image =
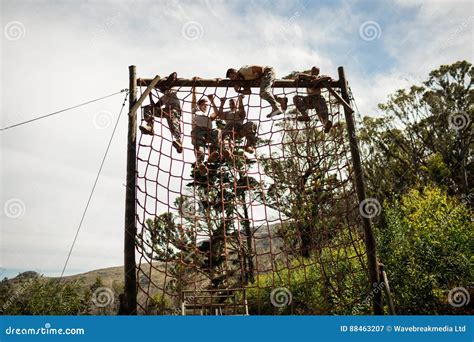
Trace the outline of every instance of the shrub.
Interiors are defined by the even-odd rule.
[[[456,199],[448,196],[441,190],[435,187],[426,187],[423,191],[413,190],[400,199],[384,205],[386,218],[384,227],[377,230],[378,244],[380,258],[387,267],[391,287],[394,297],[397,313],[406,314],[424,314],[453,313],[454,308],[447,304],[447,294],[451,288],[461,286],[468,288],[473,282],[473,273],[470,267],[470,248],[469,241],[473,241],[473,228],[468,207]]]

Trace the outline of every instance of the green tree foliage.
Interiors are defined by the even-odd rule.
[[[251,229],[248,208],[255,199],[259,187],[259,183],[254,177],[248,176],[248,172],[256,162],[246,157],[242,147],[242,139],[236,139],[233,158],[227,159],[223,158],[215,163],[207,163],[208,169],[208,174],[204,176],[194,173],[195,181],[187,185],[198,201],[197,210],[197,215],[191,218],[191,224],[200,226],[202,231],[209,235],[209,239],[200,244],[200,250],[205,256],[205,265],[210,276],[212,288],[225,288],[240,287],[254,279],[254,272],[252,238],[253,233]],[[227,252],[227,265],[225,264],[226,256]],[[243,260],[243,266],[239,261]],[[228,283],[231,278],[232,284]],[[243,274],[244,278],[239,277]]]
[[[279,264],[280,270],[277,275],[271,273],[258,275],[255,283],[248,285],[247,296],[250,314],[281,315],[295,314],[300,315],[329,314],[366,314],[371,312],[371,302],[367,298],[367,275],[362,266],[361,258],[366,258],[359,253],[364,249],[360,242],[349,248],[326,247],[314,254],[310,258],[294,259],[290,265]],[[291,297],[291,303],[288,296],[278,299],[278,293],[283,293],[284,288]],[[347,239],[347,237],[340,236],[333,239],[335,243]]]
[[[474,238],[474,226],[471,221],[470,212],[466,205],[455,198],[447,196],[445,192],[435,187],[426,187],[423,191],[412,190],[398,200],[385,204],[384,208],[386,212],[386,226],[377,230],[379,256],[387,268],[398,314],[432,314],[447,313],[452,314],[454,309],[447,304],[447,294],[450,289],[460,286],[467,288],[473,285],[473,272],[470,266],[472,261],[470,244]]]
[[[1,308],[4,314],[15,315],[75,315],[86,312],[89,304],[83,300],[83,293],[80,282],[59,282],[56,280],[46,280],[41,277],[33,278],[23,279],[13,285],[11,281],[4,280],[0,286],[2,289],[1,303]]]
[[[346,133],[343,124],[337,123],[326,136],[317,126],[316,122],[305,123],[305,127],[299,127],[295,121],[286,121],[281,124],[285,131],[282,150],[274,153],[270,156],[261,160],[266,174],[270,177],[272,182],[267,188],[264,202],[267,206],[276,210],[292,223],[288,225],[283,224],[278,231],[288,245],[288,250],[307,258],[310,256],[312,250],[321,248],[329,240],[336,231],[354,225],[355,219],[351,212],[347,213],[347,202],[355,207],[355,197],[350,198],[352,184],[348,181],[346,153],[348,147],[345,138]]]
[[[443,65],[429,74],[429,79],[420,86],[414,84],[409,90],[399,90],[384,104],[378,105],[384,115],[377,118],[364,117],[359,136],[366,158],[364,163],[369,192],[374,197],[381,199],[390,199],[398,194],[402,194],[414,186],[421,186],[433,183],[444,188],[451,194],[468,194],[472,192],[473,166],[472,161],[474,108],[471,103],[474,97],[473,82],[474,71],[471,64],[465,61],[460,61],[450,65]]]

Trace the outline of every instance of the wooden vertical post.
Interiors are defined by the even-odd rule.
[[[390,313],[392,315],[396,315],[395,308],[393,300],[390,289],[388,278],[384,268],[385,267],[383,264],[379,264],[381,281],[383,282],[384,286],[383,288],[386,296],[389,307]]]
[[[124,254],[124,291],[123,304],[124,314],[129,315],[137,315],[137,303],[136,298],[137,294],[136,275],[135,250],[135,240],[137,231],[136,224],[136,207],[135,203],[136,197],[136,134],[137,119],[136,110],[134,106],[137,100],[137,88],[136,67],[133,65],[129,67],[129,89],[130,93],[129,98],[128,133],[127,154],[125,216]]]
[[[382,298],[381,291],[374,291],[374,286],[378,286],[380,282],[379,277],[378,266],[376,252],[376,244],[372,228],[370,219],[361,215],[364,232],[365,242],[367,254],[370,288],[373,292],[373,310],[374,314],[379,315],[383,314]],[[344,107],[345,118],[347,126],[352,160],[355,178],[355,185],[359,204],[363,202],[366,198],[366,192],[363,172],[357,138],[356,136],[354,120],[351,112]],[[343,67],[338,67],[339,83],[342,97],[348,104],[350,102],[345,75]]]

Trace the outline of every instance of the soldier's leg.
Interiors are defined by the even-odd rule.
[[[219,157],[219,135],[221,135],[219,131],[220,130],[214,129],[207,131],[207,143],[209,143],[209,153],[208,162],[214,163]]]
[[[286,111],[287,110],[288,102],[288,98],[286,97],[278,97],[278,96],[275,98],[280,105],[282,110],[282,111]]]
[[[241,137],[245,137],[246,139],[245,151],[249,153],[253,153],[255,152],[255,148],[254,148],[257,141],[257,125],[253,122],[247,122],[241,126],[239,130],[239,136]]]
[[[275,98],[272,93],[272,86],[275,79],[275,71],[271,68],[267,68],[262,76],[260,86],[260,94],[261,98],[269,102],[272,108],[272,112],[266,116],[271,117],[276,115],[283,114],[283,112],[280,107],[280,105]]]
[[[144,134],[149,135],[153,135],[154,133],[154,111],[160,109],[156,108],[152,108],[154,107],[151,105],[146,105],[144,108],[144,118],[145,124],[140,124],[139,128],[143,135]]]
[[[328,119],[329,113],[328,114],[328,109],[326,101],[323,96],[321,96],[321,95],[317,97],[316,102],[316,111],[319,118],[321,122],[324,126],[324,132],[327,133],[329,132],[333,124],[331,120]]]
[[[307,113],[308,106],[307,105],[307,96],[303,96],[297,95],[293,97],[293,102],[298,112],[302,113],[300,114],[302,115],[297,117],[297,120],[302,121],[309,121],[310,119]]]
[[[181,116],[179,111],[175,109],[173,109],[170,114],[166,116],[167,121],[170,132],[174,138],[173,145],[178,153],[182,153],[181,133],[181,129],[180,120]]]
[[[227,138],[224,140],[223,141],[223,150],[222,155],[224,158],[229,160],[233,158],[235,141],[231,139]]]
[[[222,154],[225,159],[231,158],[231,157],[233,153],[233,145],[232,143],[235,139],[235,133],[234,124],[230,123],[225,125],[225,126],[221,132],[221,140],[223,148]]]
[[[194,148],[195,158],[196,158],[195,167],[199,172],[203,177],[207,172],[207,169],[204,164],[204,153],[205,141],[205,137],[202,133],[206,134],[198,127],[196,127],[191,133],[192,144]]]

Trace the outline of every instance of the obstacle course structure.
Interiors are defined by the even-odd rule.
[[[274,95],[288,99],[289,106],[285,115],[269,118],[270,106],[254,92],[244,98],[245,118],[259,127],[255,154],[245,153],[243,139],[233,139],[234,150],[232,156],[223,156],[224,143],[216,160],[206,160],[207,173],[202,175],[194,169],[195,158],[191,141],[192,118],[191,107],[191,88],[196,88],[199,98],[212,94],[216,98],[238,99],[233,86],[240,85],[258,87],[258,81],[235,81],[219,79],[176,79],[171,82],[157,76],[153,79],[137,79],[133,65],[130,69],[130,98],[125,241],[125,279],[124,312],[130,314],[351,314],[365,310],[382,313],[379,270],[370,219],[359,210],[366,199],[361,161],[356,137],[351,98],[343,68],[339,68],[339,80],[322,83],[287,79],[274,81]],[[137,112],[149,95],[159,96],[164,84],[176,91],[182,107],[181,123],[183,153],[177,153],[171,144],[173,140],[163,116],[156,117],[154,136],[137,134]],[[326,134],[314,110],[309,110],[310,122],[296,121],[297,110],[291,104],[294,96],[306,96],[306,88],[319,87],[327,103],[333,126]],[[215,128],[222,128],[223,123],[217,120]],[[373,306],[362,308],[361,302]]]

